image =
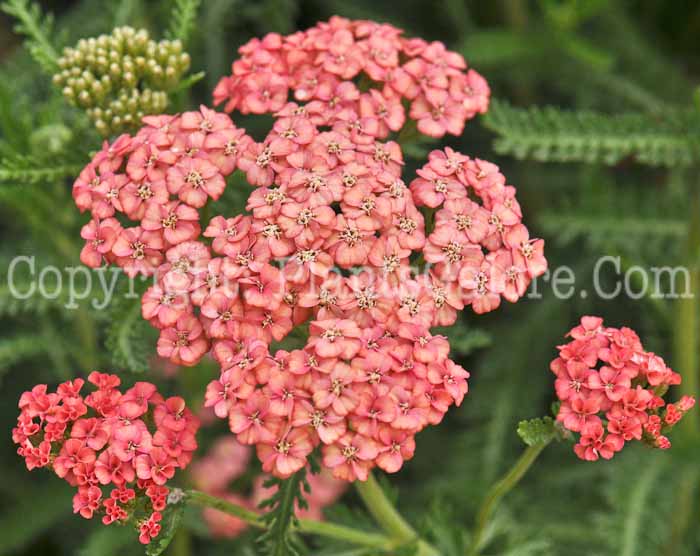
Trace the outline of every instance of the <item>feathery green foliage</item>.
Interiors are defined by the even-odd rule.
[[[148,358],[154,354],[155,338],[154,329],[141,317],[141,305],[140,298],[132,299],[123,297],[115,301],[109,313],[110,326],[108,327],[105,345],[110,353],[114,365],[132,372],[139,373],[145,372],[148,368]]]
[[[272,495],[260,504],[260,508],[267,510],[263,517],[267,527],[265,531],[259,538],[269,556],[299,556],[306,552],[304,544],[292,531],[292,527],[298,523],[295,513],[295,506],[303,509],[309,507],[303,494],[311,490],[306,479],[306,468],[297,472],[287,479],[270,478],[265,483],[266,488],[275,489]]]
[[[0,159],[0,182],[4,182],[12,184],[38,184],[44,182],[54,182],[61,179],[75,176],[79,173],[83,166],[78,164],[65,164],[58,160],[51,161],[41,160],[37,157],[28,155],[18,155],[11,158]]]
[[[14,28],[16,33],[26,36],[25,44],[32,56],[47,73],[51,73],[56,69],[58,56],[50,38],[53,26],[53,18],[50,14],[43,16],[39,5],[29,0],[8,0],[0,5],[0,9],[18,20]]]
[[[169,39],[181,41],[186,44],[195,25],[197,11],[202,0],[175,0],[171,15],[171,19],[167,35]]]
[[[554,107],[518,109],[503,102],[493,101],[484,121],[485,125],[500,135],[493,146],[501,154],[509,154],[521,159],[531,159],[543,162],[575,162],[615,164],[628,157],[632,157],[638,162],[654,166],[687,166],[700,162],[700,112],[687,110],[670,110],[662,117],[644,114],[630,114],[609,115],[587,111],[578,112],[563,110]]]
[[[668,188],[663,188],[656,196],[639,196],[640,188],[626,188],[612,182],[603,175],[591,176],[592,183],[585,185],[585,190],[562,197],[540,216],[539,222],[543,229],[561,245],[569,245],[580,238],[594,246],[603,246],[608,249],[612,246],[627,252],[640,246],[643,240],[646,249],[655,245],[671,248],[687,233],[687,222],[671,215],[683,212],[682,199],[674,198]],[[634,238],[636,242],[630,242],[630,238]]]

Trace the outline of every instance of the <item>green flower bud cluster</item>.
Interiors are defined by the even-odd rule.
[[[112,35],[101,35],[96,38],[82,39],[73,47],[65,48],[59,62],[60,71],[53,77],[54,84],[61,88],[67,101],[76,106],[83,107],[100,133],[106,136],[124,131],[139,125],[143,115],[162,113],[165,109],[168,101],[167,93],[175,88],[190,65],[190,59],[179,40],[153,41],[146,30],[136,30],[130,27],[120,27],[113,30]]]

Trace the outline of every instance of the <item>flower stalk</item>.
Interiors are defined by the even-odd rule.
[[[398,545],[409,544],[413,542],[417,543],[417,554],[421,556],[429,556],[439,554],[436,549],[422,539],[406,520],[402,517],[388,498],[371,472],[365,482],[356,481],[355,486],[366,507],[377,523],[391,538],[396,540]]]
[[[495,510],[504,496],[514,488],[524,476],[546,446],[554,439],[554,434],[552,436],[537,444],[529,446],[505,475],[491,487],[481,505],[477,514],[469,556],[478,556],[483,542],[486,528]]]
[[[356,489],[368,510],[378,524],[390,535],[400,541],[409,542],[415,539],[417,535],[413,529],[397,511],[394,507],[377,481],[373,474],[370,473],[367,480],[363,482],[359,481],[355,482]]]
[[[697,396],[699,388],[699,357],[697,340],[700,327],[700,264],[697,251],[700,244],[700,193],[694,190],[691,194],[690,205],[690,219],[686,241],[684,259],[688,272],[686,276],[681,275],[677,285],[680,292],[680,296],[676,303],[675,337],[675,364],[682,376],[681,390],[684,395]],[[691,437],[695,436],[700,428],[697,416],[694,416],[683,423],[683,430]],[[682,279],[687,279],[688,283],[684,284]]]
[[[346,542],[351,544],[384,550],[390,550],[398,544],[392,539],[380,534],[370,533],[338,524],[328,523],[310,519],[299,519],[296,528],[300,533],[311,534]],[[266,528],[266,524],[258,513],[241,506],[196,490],[188,490],[187,495],[188,502],[196,506],[212,508],[242,520],[254,527],[261,529]]]
[[[299,533],[311,534],[346,542],[352,544],[386,551],[416,542],[418,556],[439,556],[437,550],[419,537],[416,532],[395,509],[374,477],[370,474],[367,481],[355,483],[359,494],[371,514],[386,534],[371,533],[342,525],[309,519],[300,519],[295,527]],[[196,506],[212,508],[238,518],[259,529],[265,529],[266,525],[257,512],[197,490],[188,490],[187,495],[188,502]]]

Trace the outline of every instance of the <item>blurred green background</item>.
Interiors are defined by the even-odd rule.
[[[409,35],[446,42],[489,80],[496,103],[490,115],[470,121],[463,136],[446,142],[468,155],[495,161],[518,191],[526,223],[536,236],[544,238],[551,269],[568,265],[575,275],[575,291],[563,300],[546,280],[537,283],[541,299],[526,299],[479,318],[467,310],[449,336],[458,359],[471,371],[470,392],[461,408],[451,411],[442,425],[419,434],[416,457],[388,481],[401,511],[447,556],[466,554],[475,510],[489,485],[511,465],[523,447],[515,431],[518,421],[547,413],[553,398],[553,377],[547,368],[563,335],[582,314],[599,314],[612,326],[629,325],[638,331],[646,347],[664,356],[685,379],[684,392],[697,394],[699,309],[697,298],[660,299],[649,289],[636,300],[622,295],[608,301],[595,293],[596,276],[604,292],[612,291],[631,267],[687,266],[690,270],[689,288],[696,289],[700,206],[697,201],[700,133],[700,103],[696,88],[700,69],[700,3],[680,0],[495,1],[263,0],[205,0],[188,47],[194,72],[206,71],[206,77],[171,103],[172,111],[210,102],[209,92],[229,68],[241,43],[270,31],[293,32],[335,15],[391,22]],[[60,268],[79,264],[79,230],[88,217],[76,211],[69,191],[74,177],[101,141],[79,110],[68,107],[13,32],[10,17],[0,17],[0,365],[0,430],[6,431],[0,449],[0,555],[49,556],[127,556],[143,554],[132,532],[72,516],[71,489],[47,473],[27,473],[10,440],[19,395],[40,381],[52,384],[97,369],[119,372],[126,383],[141,379],[157,381],[164,391],[184,395],[196,406],[216,369],[206,364],[173,374],[154,358],[155,334],[140,318],[138,299],[120,300],[99,311],[87,299],[68,309],[66,297],[14,299],[7,280],[11,260],[18,255],[35,256],[37,270],[50,263]],[[568,445],[549,446],[518,489],[505,500],[490,526],[484,555],[540,555],[690,556],[700,552],[697,411],[673,438],[674,448],[666,454],[631,445],[609,462],[581,463]],[[124,24],[146,28],[158,39],[167,25],[172,2],[149,0],[41,2],[56,18],[53,38],[60,47]],[[228,542],[211,538],[194,510],[167,553],[171,556],[256,554],[253,533]],[[372,528],[352,490],[328,514],[338,521]],[[206,427],[199,438],[204,448],[226,430],[222,422]],[[314,554],[340,554],[342,549],[308,540]],[[552,106],[571,111],[519,112],[510,107]],[[14,276],[20,290],[32,285],[22,266]],[[621,257],[619,273],[609,264],[594,266],[604,256]],[[636,293],[645,284],[636,270],[629,280]],[[234,192],[220,210],[241,205]],[[237,123],[260,128],[266,124],[241,118]]]

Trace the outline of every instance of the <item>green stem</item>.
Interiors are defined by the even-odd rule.
[[[680,296],[675,302],[676,314],[673,333],[675,346],[674,366],[682,376],[680,390],[682,394],[697,397],[700,391],[699,376],[700,369],[698,337],[700,333],[700,262],[698,258],[698,249],[700,245],[700,189],[693,187],[690,176],[684,173],[683,181],[688,184],[689,202],[689,221],[683,256],[688,273],[689,283],[685,284],[681,273],[675,288]],[[696,495],[698,474],[686,472],[683,482],[683,488],[677,489],[674,507],[678,509],[666,551],[668,555],[677,553],[693,521],[694,506],[693,501]],[[687,446],[696,444],[700,430],[700,423],[697,411],[692,411],[678,425],[679,430],[674,443]]]
[[[480,507],[477,515],[470,552],[468,556],[478,556],[483,542],[485,530],[493,513],[503,497],[507,494],[514,488],[527,472],[544,448],[550,443],[553,438],[547,439],[547,441],[528,447],[505,475],[491,487]]]
[[[299,524],[298,528],[300,532],[345,541],[352,544],[385,550],[390,549],[393,545],[390,539],[380,534],[374,534],[340,525],[336,524],[308,519],[299,519]]]
[[[265,524],[260,518],[259,514],[242,506],[235,504],[200,491],[193,490],[189,490],[186,494],[188,502],[201,507],[206,507],[215,509],[232,516],[236,517],[249,524],[258,528],[265,528]]]
[[[386,496],[383,490],[376,480],[374,476],[370,473],[367,480],[363,482],[359,480],[355,482],[356,489],[370,513],[378,524],[390,535],[400,541],[410,542],[417,538],[417,534],[413,529],[396,510],[393,505]]]
[[[690,201],[690,219],[686,241],[684,248],[684,256],[689,278],[689,284],[684,284],[684,276],[679,276],[678,291],[680,295],[676,303],[677,311],[674,334],[675,342],[675,366],[682,376],[681,393],[697,397],[699,389],[698,370],[699,372],[698,335],[700,331],[700,265],[698,259],[698,246],[700,246],[700,189],[693,188]],[[698,433],[699,423],[697,412],[693,412],[685,417],[680,426],[689,437],[695,437]]]
[[[346,542],[357,545],[384,550],[391,550],[397,544],[392,539],[380,534],[369,533],[341,525],[308,519],[299,519],[297,528],[300,533],[313,534]],[[212,508],[238,518],[256,528],[264,529],[266,525],[258,513],[238,505],[196,490],[188,490],[187,495],[188,502],[198,506]]]
[[[188,530],[184,527],[180,527],[174,537],[170,547],[169,556],[190,556],[191,553],[190,548],[190,539]]]
[[[356,481],[355,486],[366,507],[375,520],[386,533],[400,545],[417,542],[417,554],[421,556],[435,556],[439,554],[435,548],[420,538],[416,532],[411,526],[398,512],[386,496],[383,490],[374,477],[370,472],[367,481]]]

